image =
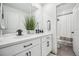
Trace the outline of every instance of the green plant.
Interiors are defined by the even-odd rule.
[[[36,21],[35,23],[35,18],[32,16],[25,18],[25,23],[24,24],[26,29],[29,30],[34,30],[35,29]]]

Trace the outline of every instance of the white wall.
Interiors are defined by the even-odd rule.
[[[23,29],[21,30],[25,31],[24,22],[26,16],[29,16],[30,13],[27,13],[22,11],[18,9],[12,8],[14,7],[9,7],[4,5],[3,8],[4,6],[4,20],[6,20],[7,24],[7,29],[3,32],[6,33],[12,33],[16,32],[17,29]]]
[[[71,33],[73,30],[73,14],[68,14],[70,15],[66,15],[58,17],[59,21],[57,23],[57,33],[58,37],[63,36],[63,37],[67,37],[71,38],[72,36],[71,37]]]
[[[72,37],[71,32],[73,32],[73,27],[74,29],[73,22],[73,14],[68,14],[67,13],[73,12],[73,9],[75,5],[75,3],[70,3],[72,4],[68,3],[66,4],[64,3],[62,4],[60,4],[57,8],[57,15],[61,15],[63,16],[60,16],[58,17],[59,21],[57,23],[57,35],[58,39],[60,36],[67,37],[71,38]],[[63,14],[67,14],[68,15],[65,15]]]
[[[51,22],[51,31],[53,34],[53,52],[56,53],[57,53],[57,46],[56,33],[56,4],[50,3],[51,4],[46,4],[43,8],[43,25],[44,31],[48,32],[47,29],[47,20],[50,20]]]
[[[53,42],[53,52],[56,53],[57,53],[57,47],[56,34],[56,4],[51,3],[53,4],[49,3],[51,4],[46,4],[43,6],[42,7],[39,3],[38,6],[38,8],[35,12],[34,14],[36,18],[36,19],[39,23],[40,30],[41,29],[45,30],[43,31],[45,32],[49,32],[47,29],[47,20],[50,20],[51,22],[51,31],[49,31],[53,33],[53,40],[52,38]]]
[[[43,26],[42,23],[43,25],[42,21],[43,23],[42,16],[43,12],[42,14],[42,8],[40,4],[36,4],[37,9],[36,10],[34,13],[34,15],[37,23],[38,21],[39,25],[39,29],[43,29],[42,26]]]

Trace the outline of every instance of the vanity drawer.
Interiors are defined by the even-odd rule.
[[[42,42],[44,42],[48,40],[51,40],[51,35],[48,35],[42,38]]]
[[[40,44],[39,46],[39,44],[35,46],[30,49],[23,51],[17,54],[16,56],[41,56]]]
[[[40,39],[36,39],[29,41],[15,45],[8,47],[0,49],[0,56],[3,55],[5,56],[10,55],[8,56],[13,55],[14,55],[20,52],[29,48],[30,48],[35,45],[40,44]]]

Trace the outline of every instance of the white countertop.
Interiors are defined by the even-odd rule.
[[[20,43],[31,40],[34,38],[38,38],[37,37],[48,35],[53,33],[50,32],[49,33],[45,33],[35,34],[24,34],[21,36],[17,36],[16,33],[12,34],[8,34],[1,37],[0,38],[0,48],[2,48],[16,44]]]

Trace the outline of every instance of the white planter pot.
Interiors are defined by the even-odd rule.
[[[34,30],[27,30],[27,34],[34,34]]]

